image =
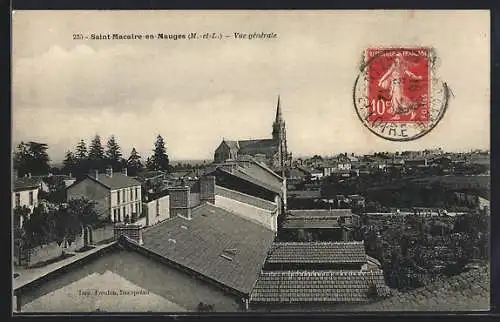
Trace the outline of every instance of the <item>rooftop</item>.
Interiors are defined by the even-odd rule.
[[[370,299],[369,289],[374,285],[378,294],[385,295],[389,293],[389,290],[385,284],[382,270],[375,271],[265,271],[261,273],[256,285],[251,294],[251,303],[273,304],[310,303],[367,303]]]
[[[14,180],[13,188],[15,192],[16,191],[30,190],[39,188],[39,187],[41,183],[41,179],[40,178],[36,178],[30,177],[32,178],[26,177],[21,177],[23,178],[18,178]]]
[[[140,182],[133,178],[125,175],[121,173],[117,172],[112,174],[112,176],[108,176],[107,174],[99,173],[96,179],[93,175],[86,176],[91,179],[100,183],[111,190],[124,188],[136,186],[140,186],[141,184]]]
[[[306,218],[329,217],[348,216],[352,216],[354,215],[350,209],[309,209],[303,210],[288,210],[289,216],[286,218]]]
[[[490,309],[490,269],[488,264],[484,264],[477,268],[455,276],[435,282],[409,292],[403,293],[392,290],[393,296],[384,300],[356,307],[355,311],[482,311]]]
[[[266,166],[258,162],[254,161],[240,161],[236,162],[232,162],[220,165],[219,169],[223,171],[239,178],[243,180],[247,181],[264,188],[268,190],[276,193],[281,194],[282,185],[282,181],[281,177],[276,174],[270,169]]]
[[[260,154],[264,154],[268,156],[271,156],[278,152],[278,141],[271,139],[258,139],[254,140],[238,140],[239,152],[241,154],[253,155]]]
[[[269,263],[364,263],[368,261],[365,252],[364,242],[352,241],[354,242],[277,242],[273,244],[266,262]]]
[[[192,210],[192,220],[187,220],[179,216],[143,230],[143,247],[155,253],[201,274],[226,286],[245,294],[249,294],[257,278],[274,238],[274,232],[264,227],[209,204],[204,204]]]

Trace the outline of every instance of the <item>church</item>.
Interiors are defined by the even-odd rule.
[[[290,166],[292,157],[291,153],[288,152],[287,145],[285,122],[282,115],[279,95],[278,97],[275,120],[272,126],[272,138],[266,139],[240,140],[228,140],[224,139],[216,149],[214,155],[214,163],[222,163],[229,160],[235,160],[248,155],[257,161],[262,162],[274,170],[280,170]]]

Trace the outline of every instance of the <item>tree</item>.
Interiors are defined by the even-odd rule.
[[[154,145],[155,146],[153,152],[154,152],[151,158],[151,162],[150,164],[151,168],[148,169],[153,170],[169,170],[169,159],[167,154],[164,140],[161,135],[158,135]]]
[[[14,218],[14,227],[19,227],[19,229],[28,218],[31,212],[29,208],[25,206],[19,207],[21,206],[17,206],[14,210],[13,212]]]
[[[101,139],[99,135],[97,133],[93,139],[92,139],[89,150],[88,159],[90,164],[90,168],[101,170],[104,170],[104,159],[105,161],[104,153],[104,149],[101,143]]]
[[[149,170],[154,170],[154,165],[153,161],[151,157],[148,157],[146,160],[146,168]]]
[[[135,176],[142,167],[141,158],[134,147],[131,152],[130,156],[127,161],[127,166],[130,173],[130,175]]]
[[[24,176],[29,173],[36,175],[47,174],[50,169],[49,163],[50,159],[47,152],[48,148],[48,144],[30,141],[26,143],[22,142],[18,145],[14,154],[14,168],[18,170],[19,176]]]
[[[88,157],[88,153],[86,144],[84,140],[82,139],[81,139],[78,144],[76,148],[76,151],[75,156],[78,161],[86,160]]]
[[[122,156],[121,149],[116,140],[113,134],[108,140],[106,147],[106,158],[109,163],[110,166],[114,168],[112,169],[116,171],[121,171],[121,164]]]
[[[38,246],[43,245],[49,242],[51,236],[49,219],[48,212],[46,208],[43,204],[39,204],[38,206],[33,209],[33,211],[29,217],[25,222],[23,226],[23,229],[25,233],[28,248],[33,248]]]
[[[92,227],[99,221],[99,216],[95,208],[95,202],[83,197],[79,199],[71,199],[68,203],[67,209],[68,213],[72,219],[77,221],[83,233],[84,243],[84,247],[88,246],[92,241]]]
[[[68,212],[66,207],[59,207],[53,215],[53,225],[54,223],[53,231],[55,240],[58,245],[63,247],[62,253],[64,254],[64,249],[71,245],[75,240],[80,231],[80,226],[77,219],[73,213]]]
[[[87,147],[85,142],[82,138],[77,145],[76,150],[74,154],[75,162],[75,167],[74,171],[77,178],[81,178],[83,176],[87,173],[89,169],[88,162],[88,152]]]
[[[63,161],[63,172],[68,173],[75,173],[77,169],[76,170],[77,164],[77,159],[74,154],[70,151],[68,150],[65,155],[65,159]]]

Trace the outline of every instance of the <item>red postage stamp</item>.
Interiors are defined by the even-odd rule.
[[[435,49],[428,47],[397,47],[395,48],[368,48],[363,51],[363,60],[354,85],[353,99],[356,112],[363,124],[373,133],[382,138],[395,141],[407,141],[414,140],[430,132],[441,120],[447,108],[450,92],[448,85],[437,76],[436,69],[438,60]]]
[[[370,48],[366,50],[366,61],[372,62],[367,66],[368,86],[368,99],[370,108],[368,121],[413,122],[427,122],[429,118],[430,66],[429,61],[430,53],[428,48],[404,48],[387,50]]]

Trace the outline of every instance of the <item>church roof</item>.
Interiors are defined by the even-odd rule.
[[[258,139],[254,140],[241,140],[237,142],[239,146],[239,153],[249,155],[264,154],[268,156],[271,156],[278,152],[278,141],[271,139]]]

